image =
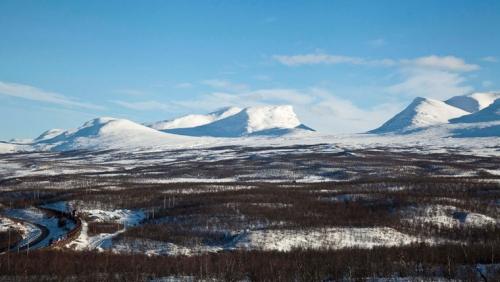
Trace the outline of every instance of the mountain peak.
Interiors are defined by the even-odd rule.
[[[447,123],[450,119],[459,117],[468,114],[468,112],[450,105],[438,100],[428,98],[416,97],[409,106],[378,128],[368,132],[371,133],[380,133],[401,132],[405,132],[422,128],[438,124]]]
[[[205,125],[189,128],[180,128],[168,130],[166,132],[185,135],[196,136],[231,137],[247,136],[250,135],[258,135],[261,133],[264,135],[281,135],[289,133],[289,129],[306,130],[307,127],[302,125],[294,111],[292,106],[288,105],[281,105],[279,106],[260,106],[248,107],[235,114]]]
[[[477,112],[450,120],[451,123],[468,123],[481,122],[500,121],[500,98],[497,99],[487,107]]]
[[[467,95],[455,96],[445,101],[448,104],[466,111],[472,113],[479,111],[487,107],[492,104],[495,100],[500,98],[500,93],[482,93],[478,92],[470,94]]]
[[[157,130],[165,131],[166,130],[181,128],[190,128],[204,125],[227,117],[235,114],[241,111],[241,108],[235,107],[225,107],[217,110],[208,114],[192,114],[169,120],[166,120],[153,123],[146,125]]]

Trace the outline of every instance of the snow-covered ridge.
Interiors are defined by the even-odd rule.
[[[236,114],[243,109],[236,107],[226,107],[210,113],[208,114],[192,114],[184,116],[170,120],[161,121],[152,123],[146,125],[152,128],[159,130],[165,130],[179,128],[188,128],[205,125],[213,122]]]
[[[184,135],[195,136],[233,137],[247,136],[252,135],[282,135],[290,133],[290,130],[296,129],[299,130],[312,130],[306,126],[302,125],[294,111],[292,106],[286,105],[281,106],[263,106],[249,107],[242,110],[238,113],[216,121],[205,125],[189,128],[179,128],[165,131],[171,133]]]
[[[47,140],[52,139],[66,132],[62,129],[51,129],[44,132],[33,141],[38,142]]]
[[[455,96],[445,101],[448,104],[466,111],[472,113],[479,111],[491,105],[495,100],[500,98],[500,93],[474,93],[472,94],[459,96]]]
[[[202,116],[201,120],[198,115],[190,115],[164,123],[155,123],[158,128],[171,128],[160,130],[128,120],[106,117],[96,118],[86,122],[80,127],[68,130],[54,129],[46,131],[38,137],[26,144],[18,144],[6,142],[0,142],[0,153],[8,153],[20,150],[50,150],[54,151],[85,150],[130,149],[168,147],[174,147],[183,148],[197,146],[213,142],[213,138],[202,138],[194,136],[236,137],[254,135],[263,135],[280,136],[289,135],[298,138],[302,132],[312,130],[301,124],[291,106],[261,106],[242,109],[234,107],[226,108]],[[173,128],[177,126],[184,126],[208,122],[206,125],[183,128]]]
[[[58,131],[49,131],[43,134],[35,141],[34,146],[39,149],[65,150],[86,149],[103,149],[116,148],[143,147],[151,147],[155,145],[189,141],[187,137],[173,135],[159,131],[125,119],[119,119],[107,117],[101,117],[89,121],[85,123],[79,128],[65,131],[57,134],[50,134]]]
[[[372,133],[387,133],[391,132],[402,133],[417,129],[423,128],[435,125],[447,123],[451,119],[469,114],[470,113],[461,109],[451,106],[444,102],[437,100],[427,98],[417,97],[413,101],[409,106],[378,128],[369,132]]]
[[[477,112],[457,118],[450,120],[451,123],[471,123],[484,122],[499,121],[500,119],[500,98],[499,98],[487,107]]]

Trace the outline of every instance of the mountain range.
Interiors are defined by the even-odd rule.
[[[415,98],[411,104],[379,127],[368,132],[375,134],[408,134],[426,130],[439,128],[444,129],[449,128],[451,137],[455,133],[460,133],[460,124],[468,123],[467,125],[463,125],[463,129],[469,131],[475,126],[472,123],[483,130],[477,130],[470,137],[481,137],[481,131],[487,131],[489,136],[491,136],[491,127],[495,128],[500,120],[499,113],[500,93],[474,93],[467,95],[453,97],[445,101],[419,97]],[[499,130],[494,136],[500,136]]]
[[[129,120],[106,117],[102,117],[91,120],[76,129],[65,130],[61,129],[51,129],[32,140],[12,140],[8,142],[0,142],[0,152],[13,152],[19,150],[44,150],[55,151],[117,149],[154,148],[166,145],[179,146],[185,148],[211,143],[226,144],[233,138],[262,137],[268,138],[281,137],[298,139],[313,136],[319,136],[313,129],[301,123],[292,106],[282,105],[280,106],[260,106],[243,108],[228,107],[206,114],[192,114],[170,120],[141,124]],[[500,137],[500,93],[475,93],[473,94],[453,97],[445,101],[419,97],[415,98],[406,108],[379,127],[368,132],[371,136],[406,135],[414,134],[420,138],[455,137]],[[322,141],[329,136],[323,136]],[[360,138],[364,135],[356,135]]]

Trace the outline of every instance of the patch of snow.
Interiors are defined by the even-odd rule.
[[[120,209],[109,211],[97,209],[84,209],[79,211],[81,213],[87,216],[91,221],[96,222],[112,222],[122,224],[126,226],[134,226],[140,223],[145,217],[145,213],[140,210],[134,210],[136,211],[125,209]]]
[[[273,230],[259,230],[246,232],[236,239],[235,248],[246,249],[289,251],[297,248],[312,249],[323,249],[360,248],[371,248],[379,246],[397,246],[420,242],[418,238],[399,232],[394,229],[386,227],[381,227],[377,228],[332,228],[297,230],[285,230],[281,229]]]
[[[462,226],[469,227],[481,227],[489,225],[494,225],[498,222],[494,218],[484,215],[459,209],[457,207],[449,205],[429,205],[422,207],[413,207],[402,212],[407,220],[414,223],[421,222],[449,228]]]

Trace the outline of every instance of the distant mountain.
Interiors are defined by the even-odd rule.
[[[180,128],[164,130],[167,132],[177,134],[193,136],[233,137],[249,136],[262,135],[279,136],[292,133],[298,131],[313,131],[312,129],[302,124],[297,117],[292,106],[284,105],[286,106],[265,106],[249,107],[242,110],[236,114],[227,117],[205,125],[188,128]]]
[[[468,95],[458,96],[454,96],[444,102],[450,105],[456,107],[471,113],[481,110],[487,107],[492,104],[495,100],[500,98],[500,93],[474,93]]]
[[[57,151],[61,151],[83,149],[102,149],[140,147],[148,147],[163,144],[172,144],[186,142],[189,138],[161,132],[125,119],[118,119],[106,117],[101,117],[89,121],[85,123],[77,129],[65,131],[55,130],[49,130],[34,140],[33,146],[38,149],[48,149]]]
[[[39,142],[52,139],[66,132],[62,129],[51,129],[44,132],[33,141],[38,142]]]
[[[469,114],[470,113],[441,101],[427,98],[417,97],[409,106],[378,128],[368,132],[371,133],[402,133],[409,132],[434,125],[446,123],[451,119]]]
[[[483,122],[500,121],[500,98],[495,100],[492,104],[485,108],[477,112],[457,118],[449,120],[452,123],[472,123]]]
[[[178,128],[188,128],[205,125],[213,122],[236,114],[243,109],[236,107],[226,107],[210,113],[205,115],[199,114],[193,114],[184,116],[170,120],[161,121],[153,123],[146,125],[157,130],[166,130]]]

